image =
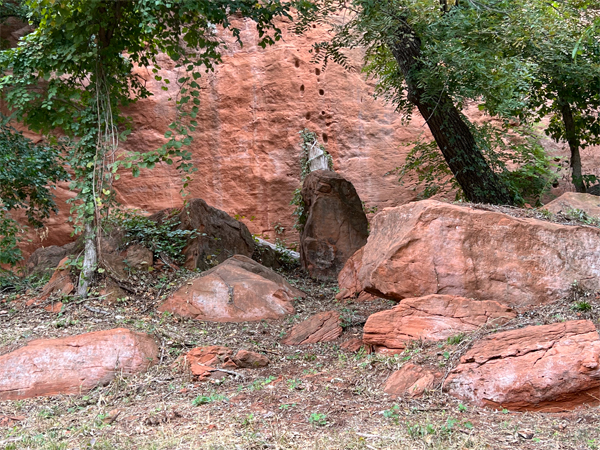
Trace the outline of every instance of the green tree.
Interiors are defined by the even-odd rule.
[[[48,217],[52,211],[57,211],[52,189],[58,181],[65,180],[69,177],[62,165],[62,161],[60,147],[34,144],[20,133],[8,126],[0,122],[0,264],[16,264],[22,255],[17,247],[20,228],[15,220],[9,215],[9,211],[24,210],[30,225],[37,227],[42,226],[42,221]]]
[[[460,111],[460,102],[456,102],[454,87],[443,79],[429,77],[428,70],[432,64],[439,62],[439,58],[428,62],[431,55],[426,53],[434,38],[431,29],[448,15],[450,5],[438,0],[362,0],[342,1],[326,0],[319,3],[320,8],[304,17],[299,30],[313,21],[322,21],[344,9],[348,18],[343,24],[334,26],[334,36],[331,41],[322,43],[318,47],[318,57],[327,63],[328,58],[343,65],[349,65],[343,51],[347,48],[362,47],[366,49],[365,59],[367,72],[378,80],[378,94],[391,101],[409,120],[416,108],[425,120],[447,164],[468,200],[475,202],[507,204],[519,203],[520,199],[503,179],[490,168],[465,116]]]
[[[577,0],[567,0],[560,2],[548,2],[540,0],[525,0],[518,2],[503,0],[467,1],[453,6],[443,19],[430,28],[431,43],[426,50],[427,72],[431,79],[442,79],[451,85],[457,99],[472,98],[482,102],[481,107],[491,114],[507,118],[517,118],[523,123],[536,123],[547,117],[550,123],[545,132],[555,140],[568,143],[571,152],[570,159],[573,182],[578,192],[585,192],[587,179],[582,173],[580,150],[587,146],[600,143],[600,125],[598,118],[600,103],[600,40],[597,31],[591,24],[598,20],[600,8],[597,3]],[[573,58],[574,48],[577,58]]]
[[[289,2],[275,0],[24,0],[29,20],[37,25],[35,31],[23,38],[17,47],[0,53],[0,84],[3,99],[12,111],[12,119],[23,123],[33,130],[48,134],[65,135],[70,138],[68,160],[74,175],[71,187],[78,193],[73,208],[78,224],[77,231],[84,230],[85,250],[78,294],[85,296],[97,262],[97,245],[100,216],[115,199],[111,185],[118,167],[130,168],[136,176],[141,168],[151,168],[159,162],[174,164],[182,171],[191,172],[190,153],[184,149],[191,141],[190,133],[196,126],[195,118],[200,106],[198,79],[203,71],[211,71],[220,61],[220,54],[223,44],[216,29],[231,33],[240,42],[240,30],[229,20],[233,15],[253,20],[259,32],[261,46],[272,44],[282,36],[274,21],[278,16],[290,17],[290,10],[294,5],[301,9],[311,6],[306,2]],[[123,107],[152,94],[134,71],[135,67],[147,67],[156,74],[160,68],[156,58],[162,51],[187,73],[177,81],[183,87],[171,97],[176,100],[179,111],[178,117],[165,135],[168,140],[161,148],[144,153],[129,154],[125,159],[115,159],[120,140],[124,139],[131,125],[121,111]],[[168,89],[169,80],[164,80],[163,89]]]

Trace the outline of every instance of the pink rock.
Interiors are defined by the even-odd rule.
[[[576,212],[573,210],[578,210],[582,211],[591,217],[600,218],[600,197],[592,194],[572,192],[567,192],[544,206],[543,209],[547,210],[555,214],[561,213],[566,214]]]
[[[415,340],[434,341],[445,340],[451,336],[474,331],[483,325],[500,324],[516,317],[516,313],[506,306],[494,301],[478,301],[455,296],[443,295],[430,295],[425,297],[406,299],[392,309],[378,312],[370,316],[364,326],[363,340],[365,344],[374,346],[377,352],[384,352],[388,354],[401,353],[409,341]]]
[[[340,324],[340,314],[336,311],[328,311],[313,315],[308,319],[294,326],[286,338],[281,343],[288,345],[298,345],[311,344],[319,342],[328,342],[336,339],[341,335],[343,330]]]
[[[271,270],[242,255],[236,255],[212,269],[205,272],[171,295],[159,308],[160,312],[168,311],[183,316],[205,321],[226,322],[256,321],[266,319],[278,319],[294,313],[293,299],[306,297],[303,292],[293,287],[282,277]]]
[[[48,396],[60,394],[77,394],[88,391],[99,385],[106,385],[117,375],[128,375],[144,371],[157,360],[158,348],[151,336],[120,328],[83,334],[65,338],[36,340],[13,352],[0,356],[0,400],[11,400],[42,396]]]
[[[426,390],[430,390],[434,388],[436,382],[439,382],[442,376],[442,372],[431,370],[411,363],[407,363],[391,375],[386,382],[384,390],[386,393],[399,396],[406,396],[414,398],[421,397]]]
[[[358,285],[361,289],[383,297],[399,300],[433,294],[445,294],[501,302],[514,307],[529,307],[561,299],[567,295],[575,279],[587,290],[600,290],[600,266],[597,261],[600,250],[600,229],[584,226],[567,226],[534,219],[521,219],[501,213],[427,200],[394,208],[387,209],[376,215],[371,224],[371,234],[359,261],[349,260],[358,268],[357,281],[349,276],[350,283],[340,283],[341,290],[356,290]]]
[[[596,405],[600,403],[600,338],[592,322],[583,320],[528,327],[490,335],[475,344],[461,359],[461,363],[449,375],[444,385],[444,390],[459,398],[469,401],[477,405],[516,410],[531,410],[549,412],[571,409],[581,405]]]

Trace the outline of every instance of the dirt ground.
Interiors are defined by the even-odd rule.
[[[337,285],[311,281],[296,269],[282,273],[289,281],[308,294],[307,299],[296,303],[296,315],[280,321],[229,324],[201,322],[156,312],[156,306],[173,290],[195,274],[188,272],[161,272],[132,276],[129,295],[110,305],[98,298],[82,302],[63,297],[63,311],[57,314],[44,311],[44,304],[27,308],[25,301],[35,294],[0,293],[0,355],[15,349],[32,339],[60,337],[122,326],[154,335],[161,348],[160,363],[143,374],[127,378],[118,377],[110,384],[81,395],[0,402],[0,449],[360,449],[596,449],[600,447],[600,416],[598,407],[558,413],[517,413],[472,407],[438,390],[427,393],[423,399],[393,398],[382,391],[386,378],[408,361],[433,364],[449,372],[474,339],[493,330],[481,330],[456,344],[415,342],[401,355],[386,357],[362,352],[352,353],[339,349],[342,342],[362,335],[362,326],[369,314],[392,307],[395,303],[382,299],[366,303],[336,301]],[[219,383],[196,382],[174,364],[177,357],[193,347],[215,344],[261,352],[270,358],[270,366],[260,369],[236,369],[243,377],[227,377]],[[501,329],[506,329],[587,317],[599,325],[600,302],[598,295],[574,291],[571,298],[522,315]],[[338,310],[343,318],[344,334],[336,341],[298,347],[286,346],[279,343],[293,325],[319,311]],[[585,300],[592,310],[579,311],[574,306]]]

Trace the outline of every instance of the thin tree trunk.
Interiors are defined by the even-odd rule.
[[[508,187],[489,166],[477,144],[473,135],[449,95],[442,91],[435,99],[425,96],[425,89],[418,84],[417,73],[423,67],[419,60],[421,53],[421,43],[408,24],[404,23],[397,32],[398,40],[390,44],[390,48],[406,81],[408,90],[407,97],[410,102],[415,105],[426,121],[448,165],[469,201],[480,203],[503,204],[515,204],[516,202]]]
[[[87,222],[85,225],[85,238],[84,257],[82,270],[80,274],[78,290],[77,291],[77,295],[83,298],[87,297],[88,289],[93,277],[97,262],[97,255],[96,242],[94,234],[93,222]]]
[[[572,180],[577,192],[584,193],[586,192],[586,187],[582,177],[582,170],[580,150],[580,143],[577,137],[574,119],[570,105],[568,102],[562,102],[561,107],[562,120],[565,128],[565,136],[569,146],[571,154],[570,161],[570,166],[572,170]]]

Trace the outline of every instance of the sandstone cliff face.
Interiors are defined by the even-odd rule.
[[[316,132],[333,157],[335,171],[354,184],[358,194],[368,207],[387,207],[400,205],[416,199],[412,184],[398,185],[396,176],[384,174],[403,163],[409,143],[424,133],[429,134],[422,118],[416,115],[410,124],[403,124],[393,107],[372,98],[374,82],[366,80],[361,72],[362,53],[357,49],[349,53],[355,70],[347,71],[332,63],[324,72],[320,65],[312,63],[312,44],[329,38],[325,27],[316,27],[300,38],[288,30],[290,24],[283,22],[284,39],[266,50],[257,46],[257,33],[250,22],[238,21],[244,43],[243,48],[227,37],[228,48],[215,72],[202,76],[201,109],[192,145],[193,161],[198,169],[189,187],[190,198],[199,198],[233,216],[244,216],[251,233],[267,235],[271,241],[281,236],[290,243],[298,240],[298,234],[293,228],[293,207],[289,205],[293,192],[299,185],[299,131],[306,127]],[[155,95],[136,104],[128,112],[134,123],[134,131],[122,145],[124,149],[143,151],[155,149],[164,142],[163,135],[175,116],[174,98],[178,79],[183,75],[167,57],[159,58],[161,69],[157,74],[170,80],[169,91],[163,91],[151,72],[144,70],[139,72]],[[122,203],[151,212],[182,205],[180,175],[170,166],[163,165],[151,170],[144,170],[137,180],[125,172],[115,185]],[[64,200],[73,196],[64,183],[56,192],[61,213],[49,220],[47,236],[30,232],[31,241],[24,248],[26,256],[41,245],[61,245],[73,239],[69,236],[71,228],[66,222],[69,209]],[[286,231],[280,236],[275,235],[275,225],[282,225]],[[480,118],[480,113],[474,108],[466,112],[473,118]],[[561,152],[560,148],[554,145],[551,150]]]

